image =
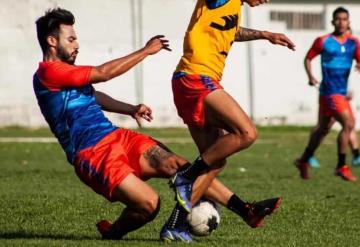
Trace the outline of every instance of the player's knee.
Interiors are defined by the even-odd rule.
[[[350,132],[353,130],[354,126],[354,125],[353,121],[348,121],[344,124],[343,128],[345,131]]]
[[[248,147],[254,143],[257,138],[257,129],[254,127],[250,127],[246,129],[239,132],[237,135],[238,140],[237,141],[238,148],[241,149]]]
[[[148,221],[152,221],[156,217],[160,210],[160,199],[158,195],[148,198],[144,204],[144,214]]]
[[[331,130],[331,128],[326,127],[324,128],[319,129],[320,134],[321,136],[325,136],[328,135]]]

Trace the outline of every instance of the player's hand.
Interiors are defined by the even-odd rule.
[[[157,35],[149,40],[146,44],[144,48],[150,56],[151,55],[155,54],[158,52],[163,49],[170,51],[172,50],[169,47],[169,41],[163,38],[166,36],[162,35]]]
[[[295,51],[295,44],[285,35],[281,33],[275,33],[264,31],[263,34],[265,39],[266,39],[273,44],[278,45],[285,46],[294,51]]]
[[[349,101],[351,101],[353,98],[353,91],[349,90],[347,93],[348,94],[344,97]]]
[[[151,122],[153,118],[152,113],[152,112],[151,108],[143,104],[140,104],[135,106],[133,111],[131,114],[131,115],[136,121],[140,128],[141,126],[141,119],[145,119],[146,121]]]
[[[360,63],[357,63],[355,66],[356,71],[359,72],[360,72]]]
[[[310,79],[309,77],[309,85],[311,86],[318,87],[319,83],[319,82],[315,77],[311,77]]]
[[[253,7],[258,6],[262,4],[268,3],[270,0],[251,0],[247,1],[244,1],[251,7]]]

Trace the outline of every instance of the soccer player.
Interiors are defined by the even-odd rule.
[[[352,157],[352,165],[355,166],[360,166],[360,161],[359,146],[358,139],[355,127],[351,132],[350,134],[349,145],[351,149]],[[309,158],[308,162],[311,168],[318,168],[320,167],[320,163],[318,161],[315,157],[316,156],[313,156]],[[349,101],[351,112],[354,118],[354,124],[356,119],[354,113],[353,109],[352,109],[350,101],[351,101],[353,96],[351,91],[349,91],[346,96],[346,99]],[[335,123],[335,119],[333,119],[329,126],[331,126]],[[314,131],[317,127],[317,125],[314,129]]]
[[[161,36],[157,36],[149,40],[145,46],[139,50],[124,57],[107,62],[99,66],[76,66],[75,61],[79,50],[79,46],[74,28],[75,19],[71,12],[60,8],[48,11],[36,21],[38,40],[43,53],[43,61],[39,63],[39,67],[33,77],[33,86],[41,111],[50,127],[66,154],[69,163],[73,165],[76,173],[83,182],[111,202],[119,201],[127,205],[119,217],[114,223],[107,220],[100,221],[97,225],[103,239],[121,239],[124,235],[141,227],[155,218],[160,208],[160,200],[158,195],[152,187],[144,181],[151,178],[168,178],[174,175],[180,167],[189,165],[186,160],[173,153],[163,145],[150,137],[125,129],[114,126],[104,115],[102,110],[129,115],[138,120],[142,118],[151,122],[152,116],[151,109],[143,104],[133,105],[118,101],[103,93],[95,90],[91,84],[107,81],[126,72],[147,57],[164,49],[169,50],[168,42]],[[206,191],[204,196],[225,206],[235,194],[218,181],[214,180]],[[264,216],[259,214],[267,210],[261,201],[253,206],[255,214],[244,214],[244,219],[250,226],[262,224]],[[186,236],[178,236],[186,241]]]
[[[285,46],[294,50],[294,45],[285,35],[263,31],[259,31],[240,27],[241,9],[243,2],[252,7],[268,2],[264,0],[198,0],[184,39],[184,52],[173,76],[172,85],[174,100],[179,115],[187,125],[194,141],[199,149],[200,155],[193,164],[185,166],[171,180],[177,195],[178,202],[160,234],[164,239],[178,232],[186,233],[182,220],[191,209],[192,205],[200,198],[216,176],[224,168],[227,157],[250,146],[256,140],[257,132],[253,123],[236,101],[226,92],[220,84],[225,62],[233,42],[237,42],[261,39],[268,39],[271,43]],[[257,214],[253,209],[255,204],[246,204],[235,195],[228,202],[228,208],[234,209],[241,217],[247,214]],[[282,198],[274,198],[264,201],[265,210],[258,213],[264,217],[272,213],[280,204]]]
[[[309,80],[309,84],[315,86],[318,82],[312,72],[311,60],[315,57],[320,54],[321,58],[322,74],[323,78],[320,86],[319,111],[318,123],[316,127],[312,132],[306,148],[300,158],[294,162],[300,173],[301,178],[305,179],[309,179],[309,175],[308,171],[309,165],[309,159],[311,158],[323,139],[329,131],[334,120],[339,122],[342,128],[338,135],[337,144],[338,161],[335,171],[335,175],[347,181],[356,181],[356,177],[351,172],[349,168],[346,164],[346,155],[351,133],[354,128],[354,119],[350,105],[346,98],[348,82],[348,79],[352,66],[354,58],[357,63],[355,68],[360,69],[360,46],[359,41],[348,32],[350,26],[349,13],[345,8],[339,7],[333,13],[333,18],[332,23],[334,27],[334,32],[317,38],[305,58],[305,67]]]

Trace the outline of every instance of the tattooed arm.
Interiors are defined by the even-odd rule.
[[[242,27],[241,26],[235,35],[235,41],[240,42],[249,41],[254,40],[265,39],[272,43],[273,44],[285,46],[292,50],[295,50],[295,46],[293,42],[287,37],[283,34],[279,33],[274,33],[266,31],[261,31]]]

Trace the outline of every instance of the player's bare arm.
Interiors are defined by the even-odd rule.
[[[319,83],[319,81],[317,80],[313,74],[312,70],[311,59],[310,59],[306,57],[304,61],[305,70],[307,74],[309,82],[308,80],[308,82],[310,86],[317,86]]]
[[[145,119],[146,121],[150,121],[154,118],[152,116],[152,112],[151,108],[143,104],[135,105],[134,105],[119,101],[102,92],[96,91],[95,90],[96,99],[97,103],[101,106],[102,110],[110,112],[122,114],[126,115],[130,115],[132,117],[137,121],[141,119]]]
[[[258,30],[241,27],[240,27],[238,31],[236,32],[235,37],[235,41],[240,42],[249,41],[254,40],[265,39],[272,43],[272,44],[279,45],[287,47],[292,50],[295,50],[295,44],[285,35],[281,33],[274,33],[266,31],[260,31]]]
[[[157,35],[149,40],[144,47],[133,53],[124,57],[113,60],[105,63],[99,66],[94,67],[91,72],[90,77],[90,83],[105,82],[126,72],[144,59],[149,55],[153,55],[164,49],[170,51],[168,40],[164,39],[164,35]]]

